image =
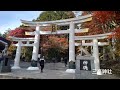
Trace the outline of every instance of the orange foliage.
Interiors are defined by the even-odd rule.
[[[57,36],[51,35],[49,36],[48,37],[48,38],[46,42],[44,42],[42,46],[46,49],[51,48],[56,48],[54,47],[58,48],[61,48],[61,51],[63,49],[67,49],[68,47],[68,42],[67,38],[61,38],[56,35]]]
[[[89,35],[100,34],[108,32],[113,32],[113,35],[110,35],[109,38],[116,37],[114,38],[119,38],[120,36],[120,28],[116,27],[115,26],[113,31],[113,29],[110,29],[106,31],[103,30],[102,25],[103,27],[106,23],[108,28],[109,27],[111,26],[108,25],[108,21],[110,24],[112,20],[113,21],[117,24],[119,24],[120,22],[120,11],[91,11],[93,16],[92,17],[92,21],[88,22],[82,24],[82,28],[89,28],[89,32],[85,33],[80,33],[75,35],[82,35],[80,36],[85,35]],[[84,11],[82,15],[84,15],[88,14],[88,11]]]

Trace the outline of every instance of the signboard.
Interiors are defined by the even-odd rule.
[[[91,61],[89,60],[80,60],[80,70],[92,71],[91,70]]]
[[[34,35],[34,32],[25,32],[25,35]]]

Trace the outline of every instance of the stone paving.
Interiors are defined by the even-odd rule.
[[[75,74],[73,73],[67,73],[65,72],[68,67],[66,67],[65,68],[64,63],[54,63],[56,64],[52,63],[45,63],[45,68],[43,73],[40,72],[40,70],[33,71],[29,70],[25,70],[30,66],[30,63],[28,62],[21,62],[20,65],[21,69],[17,70],[12,70],[12,72],[8,73],[0,73],[0,79],[75,79]],[[115,76],[116,75],[106,75],[108,76],[104,76],[101,78],[99,79],[120,79],[120,78]],[[10,65],[13,66],[13,63]],[[39,67],[39,64],[38,65]]]
[[[22,79],[22,78],[31,79],[74,79],[74,74],[69,74],[64,71],[52,70],[44,70],[43,74],[42,72],[41,74],[40,71],[27,71],[26,69],[23,69],[19,70],[13,70],[12,73],[8,73],[4,74],[2,74],[10,77],[11,76],[15,78],[16,77],[18,77]]]
[[[30,71],[32,70],[26,70],[30,65],[30,63],[26,62],[22,62],[20,63],[21,69],[17,70],[12,70],[12,72],[10,73],[2,73],[0,74],[1,78],[11,79],[15,79],[13,78],[18,79],[16,78],[20,79],[24,78],[29,79],[74,79],[75,77],[75,75],[71,73],[67,73],[65,72],[67,68],[67,67],[64,66],[64,63],[45,63],[45,66],[43,74],[42,72],[41,74],[40,70],[36,70]],[[13,63],[10,65],[13,66]],[[38,65],[39,67],[39,64]]]

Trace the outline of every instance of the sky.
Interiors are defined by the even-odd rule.
[[[18,27],[22,24],[20,20],[23,19],[21,20],[25,20],[32,21],[32,20],[37,18],[42,11],[0,11],[0,33],[2,33],[2,35],[5,31],[10,29],[13,30]]]
[[[18,27],[22,24],[20,20],[20,19],[25,20],[32,21],[32,20],[37,18],[42,11],[0,11],[0,33],[2,33],[3,34],[6,30],[11,29],[12,30],[16,28],[17,27]]]

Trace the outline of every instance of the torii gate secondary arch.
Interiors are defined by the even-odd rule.
[[[22,23],[29,26],[34,26],[36,27],[36,31],[31,33],[31,35],[35,35],[35,37],[33,38],[15,38],[17,37],[12,38],[14,42],[15,41],[18,41],[17,45],[16,43],[17,48],[15,62],[13,67],[11,68],[13,69],[17,69],[21,68],[19,66],[20,56],[21,50],[21,46],[33,46],[32,60],[33,60],[37,61],[38,57],[39,44],[40,40],[40,35],[49,34],[47,35],[52,34],[63,34],[68,33],[69,35],[69,62],[73,62],[68,65],[70,65],[69,69],[65,70],[68,72],[75,72],[75,66],[74,68],[75,64],[75,40],[85,40],[84,38],[86,37],[86,39],[88,39],[90,38],[90,41],[92,37],[93,42],[93,44],[92,44],[94,48],[94,53],[98,52],[98,43],[97,39],[98,39],[100,38],[96,38],[97,36],[94,38],[93,36],[91,37],[83,36],[85,37],[83,38],[81,36],[76,36],[75,38],[75,33],[86,32],[88,31],[88,28],[84,29],[75,29],[75,24],[79,24],[84,22],[91,21],[92,19],[92,15],[90,14],[88,15],[82,16],[75,18],[61,20],[51,21],[40,22],[36,22],[21,20]],[[50,31],[41,31],[41,26],[49,26],[50,24],[54,24],[60,26],[64,26],[69,25],[69,29],[67,30],[58,30],[54,32]],[[37,66],[35,67],[30,66],[28,69],[29,70],[39,70],[39,68]],[[95,59],[96,60],[98,61],[99,59],[98,55],[94,55]],[[21,42],[23,41],[27,41],[28,43],[25,45]],[[34,43],[30,45],[29,42],[30,41],[34,41]],[[106,36],[109,34],[101,36],[102,37]],[[81,38],[83,39],[81,39],[79,38]],[[96,62],[98,63],[100,62]]]

